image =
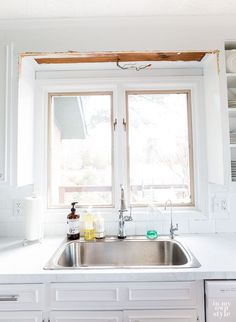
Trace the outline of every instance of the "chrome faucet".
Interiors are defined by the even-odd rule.
[[[119,211],[119,220],[118,233],[118,237],[119,239],[123,239],[126,238],[125,225],[125,221],[131,221],[133,220],[132,215],[130,210],[130,216],[124,216],[124,212],[127,212],[128,210],[126,208],[124,194],[124,189],[122,184],[121,186],[121,200],[120,198],[121,203]]]
[[[174,239],[174,235],[175,231],[179,230],[178,229],[178,225],[177,223],[175,227],[173,226],[172,211],[172,201],[169,199],[168,199],[165,204],[164,210],[168,210],[167,209],[168,204],[170,207],[170,215],[171,219],[170,224],[169,234],[170,232],[169,237],[172,239]]]

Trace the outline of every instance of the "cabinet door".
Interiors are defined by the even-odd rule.
[[[123,313],[119,311],[67,311],[55,311],[50,313],[50,322],[97,322],[122,322]]]
[[[25,311],[17,312],[12,312],[6,311],[4,312],[0,312],[0,322],[40,322],[44,319],[42,317],[42,312],[29,312]]]
[[[146,309],[150,308],[151,309],[183,309],[192,308],[196,307],[197,299],[197,283],[189,281],[191,282],[164,282],[152,283],[148,282],[144,283],[131,283],[127,285],[125,303],[125,309],[132,310],[141,308]]]
[[[94,310],[107,310],[105,309],[114,310],[119,310],[121,306],[120,302],[122,297],[120,284],[116,283],[51,283],[50,290],[50,306],[52,310],[82,310],[86,311],[91,309]]]
[[[6,127],[6,94],[7,86],[6,88],[7,67],[7,48],[5,44],[1,43],[0,44],[0,183],[5,181],[5,177],[6,157],[5,152],[6,154],[6,131],[5,133]]]
[[[206,139],[208,159],[208,179],[209,183],[224,185],[224,144],[223,125],[222,110],[220,94],[220,81],[218,68],[217,55],[208,55],[204,62],[204,72],[205,100],[206,122]]]
[[[195,322],[199,319],[197,319],[197,314],[195,310],[139,310],[141,311],[135,310],[131,310],[133,311],[125,311],[124,320],[124,322]]]

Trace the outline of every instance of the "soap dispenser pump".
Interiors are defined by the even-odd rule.
[[[68,240],[75,240],[80,238],[80,223],[79,221],[80,215],[75,213],[76,211],[75,204],[76,206],[77,202],[72,202],[71,204],[72,208],[71,209],[71,213],[68,214],[67,219],[68,228],[67,235]]]

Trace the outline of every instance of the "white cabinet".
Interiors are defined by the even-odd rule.
[[[12,152],[11,150],[15,148],[13,145],[11,129],[10,128],[10,124],[14,123],[17,114],[12,112],[13,101],[12,90],[13,78],[16,77],[13,73],[13,45],[3,41],[0,41],[0,184],[10,184],[10,156]]]
[[[191,322],[195,321],[204,322],[203,307],[203,282],[189,281],[184,282],[136,282],[102,283],[97,282],[91,283],[54,283],[50,282],[43,284],[0,284],[0,322],[92,322]]]
[[[188,322],[199,321],[204,322],[203,305],[203,282],[187,281],[189,282],[148,282],[114,283],[50,283],[50,322],[67,322],[71,321],[76,322],[85,321],[92,322],[96,321],[105,322]]]
[[[124,322],[196,322],[198,318],[195,310],[142,310],[138,310],[134,311],[126,311],[124,314]]]
[[[51,309],[56,310],[66,310],[70,309],[75,310],[98,309],[116,309],[122,306],[122,284],[116,283],[51,283],[50,288],[50,305]]]
[[[18,145],[17,154],[17,186],[24,186],[33,183],[33,171],[34,137],[34,105],[35,75],[35,71],[33,67],[32,62],[30,57],[26,57],[21,60],[21,72],[19,76],[18,101],[17,145]]]
[[[0,311],[5,310],[12,310],[10,311],[19,310],[42,310],[44,307],[44,284],[0,284]]]
[[[51,283],[50,288],[50,307],[54,310],[66,310],[70,309],[74,310],[99,309],[132,309],[139,308],[156,308],[160,309],[167,308],[192,308],[197,306],[197,290],[198,284],[194,281],[177,283],[175,282],[152,282],[126,283]]]
[[[25,311],[19,312],[3,311],[5,312],[0,312],[0,322],[42,322],[43,320],[43,316],[42,312],[29,312]]]
[[[198,317],[195,310],[131,310],[122,312],[120,311],[77,311],[71,312],[55,311],[50,314],[50,322],[99,322],[196,322]]]
[[[236,57],[236,41],[227,41],[225,44],[226,71],[227,85],[228,110],[229,117],[230,145],[231,168],[231,181],[236,183],[236,61],[235,63]]]
[[[59,311],[55,311],[50,314],[50,322],[103,322],[122,322],[123,320],[123,313],[118,311],[76,311],[72,312],[67,311],[65,312]]]
[[[10,166],[13,161],[17,161],[17,185],[21,186],[33,183],[33,139],[34,117],[33,113],[34,101],[34,90],[35,72],[26,58],[23,62],[18,61],[18,54],[15,53],[13,44],[9,44],[0,40],[0,183],[11,183],[10,176],[11,171]],[[11,160],[16,153],[16,160]],[[16,141],[13,137],[17,134]],[[19,72],[18,63],[21,67]]]
[[[224,183],[224,158],[223,149],[224,143],[223,139],[222,116],[221,106],[220,91],[220,83],[219,72],[218,59],[217,54],[213,55],[209,55],[205,58],[204,63],[204,85],[205,99],[206,121],[206,141],[207,145],[208,165],[208,179],[209,183],[223,185]]]
[[[0,43],[0,183],[5,181],[6,179],[6,126],[6,122],[7,118],[6,115],[7,91],[6,76],[7,78],[7,48],[6,44],[2,43]]]
[[[43,284],[0,284],[0,322],[42,322],[43,320],[44,301],[45,293],[45,289]]]
[[[125,307],[129,309],[131,308],[135,308],[139,309],[141,304],[143,308],[154,308],[158,309],[173,308],[191,308],[196,307],[197,303],[197,283],[191,281],[189,282],[184,282],[178,283],[174,282],[144,283],[129,283],[125,285],[125,289],[123,293],[125,297],[124,299]]]

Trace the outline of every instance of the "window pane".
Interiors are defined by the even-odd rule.
[[[164,204],[167,199],[171,199],[173,204],[191,204],[190,167],[190,157],[189,146],[191,139],[189,135],[188,124],[188,108],[187,93],[147,93],[132,93],[128,94],[129,142],[129,159],[131,199],[131,204],[146,204],[153,202],[160,204]]]
[[[112,146],[111,123],[111,103],[112,101],[111,94],[92,94],[73,96],[53,96],[52,100],[50,118],[50,185],[50,205],[67,205],[74,201],[78,201],[80,205],[110,205],[113,203],[112,196]]]

